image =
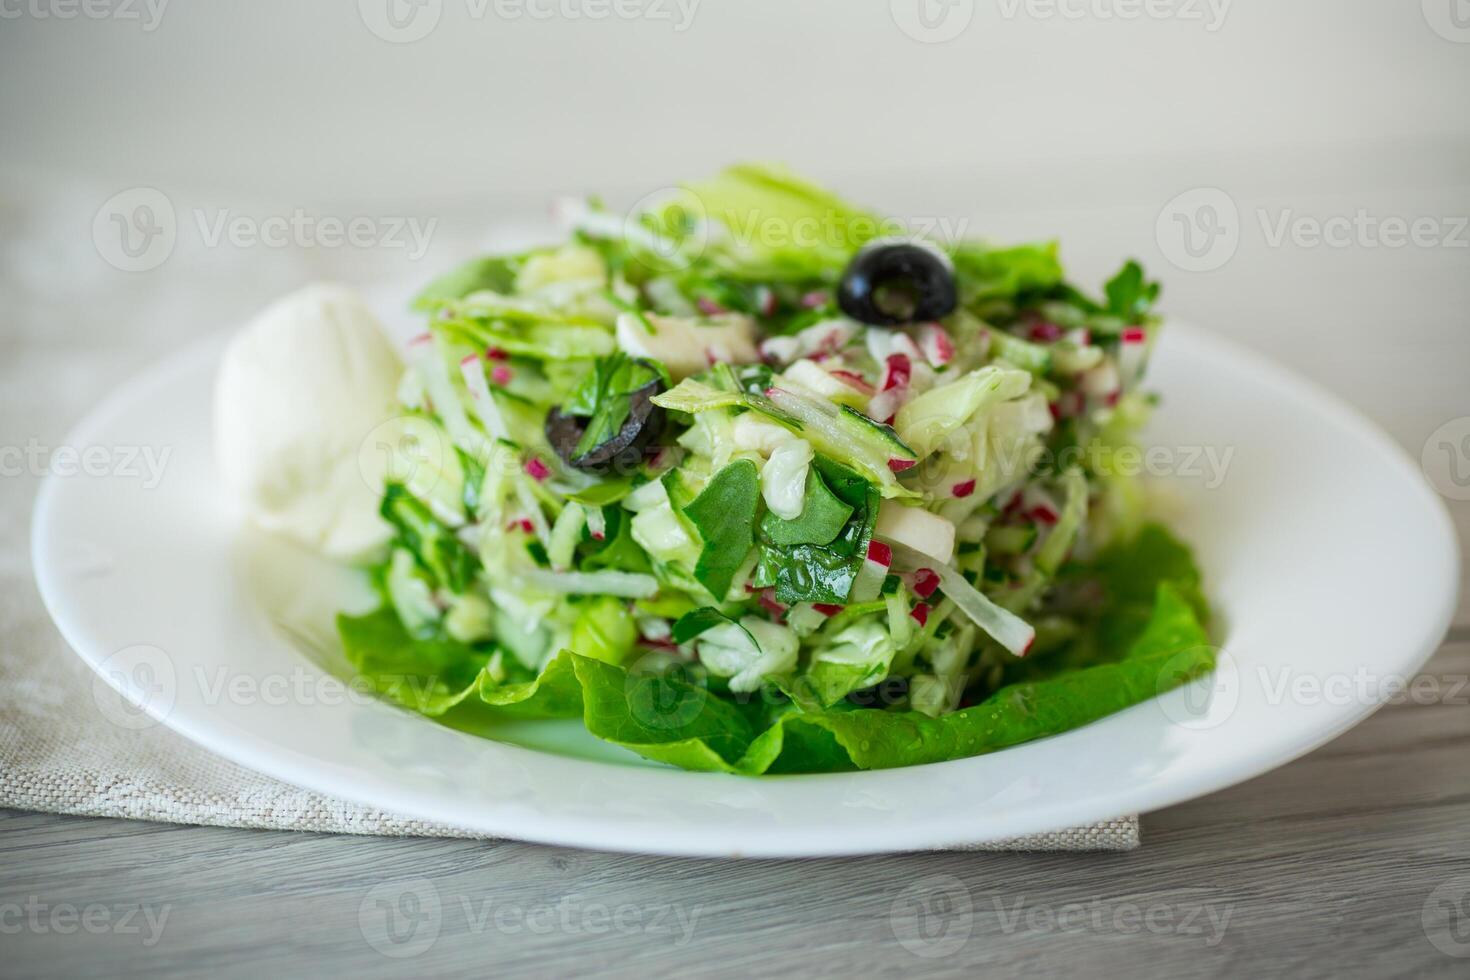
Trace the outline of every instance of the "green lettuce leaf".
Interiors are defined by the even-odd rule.
[[[1116,275],[1104,285],[1108,312],[1120,318],[1127,323],[1135,323],[1149,314],[1161,291],[1161,285],[1157,282],[1148,281],[1140,264],[1131,258]]]
[[[593,369],[562,403],[561,411],[565,414],[589,419],[572,454],[581,457],[619,434],[631,411],[633,394],[657,382],[667,383],[668,379],[660,366],[631,358],[620,351],[595,361]]]
[[[813,545],[826,545],[833,541],[841,532],[853,513],[853,506],[838,498],[827,486],[815,466],[808,469],[802,512],[794,520],[785,520],[768,511],[763,517],[760,526],[761,537],[776,546]]]
[[[751,460],[738,460],[724,467],[683,511],[699,532],[704,543],[694,571],[695,577],[718,600],[723,600],[753,544],[755,521],[759,495],[759,472]]]
[[[411,637],[388,606],[363,616],[338,615],[337,626],[348,661],[377,694],[430,717],[442,717],[453,710],[460,717],[492,709],[502,716],[541,718],[576,717],[582,713],[582,690],[573,670],[574,652],[563,651],[543,668],[539,676],[498,684],[485,669],[493,651],[443,639],[423,639]]]
[[[380,508],[381,515],[395,530],[395,539],[414,555],[415,562],[439,584],[461,594],[468,588],[479,566],[478,558],[454,535],[452,530],[434,516],[426,505],[415,497],[401,484],[391,483],[386,486]]]
[[[477,691],[481,674],[491,652],[446,639],[417,639],[409,635],[390,606],[386,606],[364,616],[338,615],[337,626],[347,659],[376,693],[430,717],[438,717],[458,705]]]
[[[802,697],[795,702],[737,701],[705,685],[694,666],[673,660],[662,670],[624,667],[570,651],[560,652],[535,679],[496,684],[485,667],[487,651],[453,642],[412,640],[390,611],[338,619],[343,641],[353,665],[384,695],[433,717],[454,710],[543,717],[581,716],[589,733],[648,758],[688,769],[748,775],[888,768],[963,758],[1072,730],[1158,695],[1214,669],[1214,653],[1202,623],[1204,609],[1196,571],[1186,549],[1160,528],[1152,525],[1129,547],[1116,549],[1090,565],[1086,572],[1108,588],[1108,609],[1098,620],[1107,640],[1094,640],[1092,661],[1079,668],[1063,657],[1027,679],[1005,685],[980,703],[933,719],[918,712],[858,707],[846,701],[823,707],[821,697]],[[723,619],[716,610],[691,612],[687,632]]]
[[[838,503],[849,508],[851,515],[835,537],[824,543],[784,543],[768,535],[766,521],[762,522],[761,555],[753,583],[756,587],[775,586],[777,600],[789,604],[804,602],[842,604],[846,602],[866,555],[881,501],[880,490],[855,472],[819,454],[814,459],[812,468]]]
[[[980,704],[934,719],[922,714],[838,706],[824,711],[787,710],[762,730],[739,707],[680,677],[650,676],[634,679],[621,669],[582,658],[574,658],[585,701],[584,723],[593,734],[650,758],[701,771],[756,774],[891,768],[969,757],[1074,729],[1156,696],[1214,668],[1213,651],[1188,602],[1168,585],[1160,586],[1155,614],[1123,660],[1003,688]]]
[[[836,274],[857,249],[884,231],[884,223],[875,215],[854,206],[825,189],[804,180],[780,166],[750,163],[732,166],[714,177],[686,186],[708,216],[728,226],[735,241],[773,263],[761,271],[768,276],[784,278],[816,277]]]
[[[518,270],[523,261],[524,255],[478,257],[468,261],[432,281],[413,299],[412,308],[421,311],[433,310],[445,302],[460,299],[472,293],[487,290],[504,294],[513,290]]]
[[[1065,278],[1055,243],[996,248],[977,242],[964,242],[950,252],[965,301],[1009,299],[1028,293],[1041,293],[1061,284]]]

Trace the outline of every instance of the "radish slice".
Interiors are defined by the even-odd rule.
[[[1110,360],[1104,362],[1082,374],[1079,380],[1079,389],[1089,397],[1104,399],[1120,389],[1120,377],[1116,366]]]
[[[930,609],[927,604],[919,603],[911,610],[910,615],[920,626],[926,626]]]
[[[1061,510],[1055,498],[1045,490],[1037,486],[1029,486],[1022,491],[1022,505],[1024,512],[1029,513],[1036,510],[1050,511],[1054,514]]]
[[[768,588],[761,591],[758,598],[759,604],[766,610],[779,622],[788,608],[774,598],[774,589]]]
[[[1035,341],[1047,343],[1056,341],[1063,336],[1063,329],[1056,324],[1046,321],[1039,321],[1031,325],[1029,332],[1030,338]]]
[[[940,582],[938,574],[931,568],[925,567],[917,570],[913,576],[912,589],[919,597],[927,599],[938,589]]]
[[[1048,407],[1054,419],[1070,418],[1080,416],[1085,408],[1085,399],[1081,392],[1074,390],[1062,391],[1054,402],[1049,403]]]
[[[869,560],[886,568],[892,565],[892,552],[891,547],[881,541],[870,541],[867,556]]]
[[[946,564],[935,562],[933,558],[897,542],[892,542],[897,556],[906,564],[923,565],[936,574],[946,597],[953,601],[958,609],[971,619],[985,632],[1015,656],[1024,656],[1034,643],[1035,629],[1015,614],[996,604],[968,582],[960,572]]]
[[[1123,331],[1121,337],[1122,341],[1118,356],[1119,373],[1124,385],[1131,385],[1141,375],[1146,349],[1147,332],[1141,327],[1129,327]]]
[[[941,515],[916,507],[906,506],[887,499],[881,506],[874,530],[883,542],[891,544],[896,542],[920,553],[932,556],[939,562],[948,562],[953,555],[956,532],[954,523]]]
[[[934,367],[938,368],[948,364],[953,360],[955,349],[952,341],[947,332],[937,324],[925,324],[920,328],[919,339],[919,346],[929,364]]]
[[[508,430],[489,386],[478,354],[463,358],[460,365],[462,376],[471,397],[472,406],[484,425],[488,434],[494,439],[508,439]],[[496,365],[498,371],[503,365]]]
[[[808,354],[820,351],[834,353],[847,345],[857,330],[857,324],[844,319],[835,319],[822,321],[804,329],[796,335],[802,353]]]
[[[778,306],[777,298],[774,291],[764,285],[756,289],[757,306],[763,316],[770,317],[776,313]]]
[[[876,394],[876,389],[857,373],[846,369],[831,369],[827,372],[844,383],[865,395],[870,397]]]
[[[957,571],[941,564],[937,571],[946,596],[984,631],[1015,656],[1022,657],[1028,652],[1035,640],[1035,629],[1019,617],[995,603],[975,588]]]
[[[877,394],[869,402],[866,414],[872,419],[883,421],[887,424],[892,424],[889,420],[893,419],[905,401],[906,390],[895,388]]]
[[[784,364],[796,360],[800,355],[800,343],[795,337],[769,337],[761,342],[759,348],[762,358],[767,361]]]
[[[905,389],[909,387],[912,375],[912,362],[906,354],[900,353],[894,353],[889,355],[885,362],[883,377],[879,387],[883,391],[894,389]]]

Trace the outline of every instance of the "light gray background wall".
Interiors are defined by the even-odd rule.
[[[541,216],[551,195],[600,189],[615,202],[742,158],[781,159],[893,213],[967,216],[972,231],[1003,238],[1060,235],[1079,275],[1094,281],[1128,253],[1142,257],[1166,279],[1168,309],[1237,336],[1325,382],[1385,423],[1412,451],[1444,420],[1464,414],[1455,385],[1404,382],[1469,362],[1470,234],[1453,221],[1470,212],[1470,13],[1464,0],[624,0],[261,0],[248,3],[150,0],[0,0],[0,166],[12,195],[66,188],[55,222],[85,222],[112,193],[142,184],[166,191],[181,215],[180,254],[201,243],[198,212],[383,214],[437,219],[433,253],[401,274],[418,279],[518,216]],[[1224,189],[1237,215],[1209,270],[1192,271],[1169,262],[1171,207],[1197,225],[1210,199],[1178,195],[1199,188]],[[269,300],[280,255],[223,246],[195,254],[195,261],[250,271],[238,298],[241,313]],[[1428,246],[1388,247],[1372,238],[1383,219],[1438,221]],[[1310,242],[1311,224],[1362,213],[1369,223],[1342,247]],[[62,251],[72,272],[117,277],[80,238]],[[162,281],[185,280],[198,266],[178,256],[155,272]],[[365,256],[364,270],[403,254]],[[216,316],[238,313],[221,299]]]

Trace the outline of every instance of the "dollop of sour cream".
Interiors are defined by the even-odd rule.
[[[367,304],[348,286],[316,283],[279,299],[238,332],[227,347],[216,380],[214,406],[215,447],[218,470],[256,525],[284,535],[335,559],[363,560],[385,546],[391,531],[378,513],[385,456],[371,445],[373,433],[401,414],[395,394],[404,366]]]

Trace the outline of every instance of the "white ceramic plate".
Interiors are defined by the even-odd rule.
[[[380,808],[502,836],[581,847],[686,855],[803,856],[936,848],[1045,831],[1165,806],[1245,780],[1303,754],[1360,721],[1420,667],[1447,628],[1457,592],[1457,556],[1448,515],[1404,453],[1354,413],[1312,386],[1209,334],[1173,325],[1166,333],[1148,380],[1166,399],[1149,436],[1174,501],[1171,521],[1197,548],[1218,617],[1221,670],[1214,676],[1076,731],[978,758],[890,771],[752,779],[675,771],[593,742],[571,722],[521,722],[497,733],[512,744],[475,737],[356,695],[333,677],[343,672],[329,624],[333,609],[363,604],[362,583],[285,545],[242,530],[212,471],[209,398],[220,343],[192,348],[111,397],[69,437],[68,445],[170,449],[164,477],[155,487],[135,476],[49,478],[34,517],[34,565],[44,600],[66,639],[85,660],[156,719],[224,757],[292,783]]]

